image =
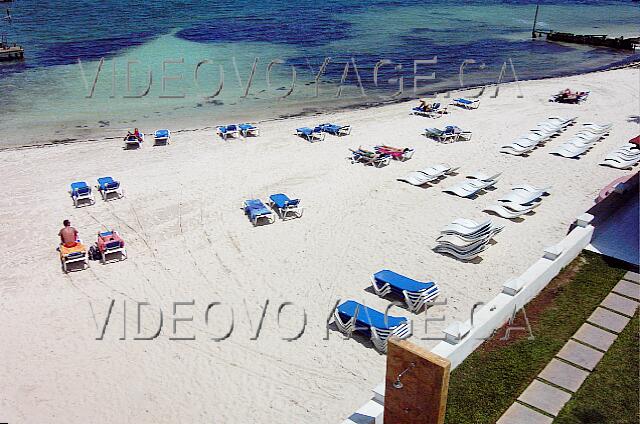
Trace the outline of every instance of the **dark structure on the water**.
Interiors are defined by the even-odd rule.
[[[0,61],[20,60],[24,58],[24,49],[19,45],[15,43],[11,44],[11,45],[6,41],[6,37],[3,36],[0,40]]]
[[[7,61],[20,60],[24,58],[24,48],[16,43],[9,44],[6,34],[0,34],[0,61]],[[12,17],[9,8],[6,11],[6,16],[3,20],[7,20],[10,26],[12,21]],[[0,1],[5,2],[7,1],[0,0]]]
[[[621,37],[615,38],[611,38],[606,35],[579,35],[571,33],[559,32],[552,31],[536,30],[537,21],[539,9],[539,5],[537,6],[532,31],[532,38],[537,38],[546,35],[546,40],[551,41],[562,42],[595,46],[634,51],[640,47],[640,37],[627,38]]]

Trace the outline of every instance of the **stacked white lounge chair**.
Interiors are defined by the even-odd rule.
[[[483,210],[487,212],[491,212],[508,219],[516,219],[533,211],[536,207],[540,205],[543,196],[549,196],[550,187],[539,188],[528,184],[522,184],[513,187],[507,194],[498,199],[498,203],[487,207]]]
[[[513,142],[501,147],[500,152],[515,155],[526,155],[553,137],[558,135],[575,123],[577,117],[571,117],[567,118],[557,116],[553,116],[539,123],[536,127],[517,139]]]
[[[403,178],[399,178],[396,180],[406,182],[415,186],[421,186],[429,182],[433,182],[445,178],[449,175],[455,173],[460,167],[454,167],[444,164],[439,164],[430,166],[418,171],[413,171]]]
[[[560,146],[549,153],[567,158],[576,158],[588,152],[595,144],[597,142],[607,135],[612,127],[612,124],[599,124],[587,123],[582,126],[581,130],[568,141]]]
[[[619,169],[630,169],[640,162],[640,149],[629,143],[609,153],[602,162],[600,162],[601,165],[608,166]]]
[[[494,186],[497,183],[498,179],[502,173],[498,173],[490,176],[481,172],[476,172],[466,177],[465,180],[442,191],[444,192],[456,195],[465,198],[469,198],[475,195],[479,192]]]
[[[451,255],[456,258],[465,261],[473,260],[482,252],[487,248],[491,239],[505,227],[496,225],[489,219],[480,223],[472,220],[459,218],[454,221],[443,228],[440,235],[436,240],[437,244],[434,251]]]

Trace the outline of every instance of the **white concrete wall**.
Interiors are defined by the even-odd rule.
[[[576,227],[556,245],[545,249],[544,255],[521,275],[514,279],[507,281],[503,286],[503,292],[475,312],[472,326],[471,319],[463,323],[457,322],[444,329],[446,340],[433,347],[432,352],[451,360],[453,370],[465,360],[484,340],[492,335],[495,330],[501,327],[518,311],[541,292],[558,273],[579,255],[582,250],[590,243],[594,230],[590,223],[593,217],[584,213],[576,221]],[[373,399],[367,403],[342,424],[381,424],[383,415],[384,382],[375,388]]]

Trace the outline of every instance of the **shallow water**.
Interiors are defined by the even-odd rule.
[[[640,55],[581,46],[562,45],[529,38],[536,4],[531,1],[463,1],[455,5],[434,1],[380,0],[344,2],[281,1],[271,2],[223,0],[214,4],[196,0],[175,2],[69,1],[52,6],[31,0],[21,0],[12,4],[13,23],[2,27],[27,48],[27,60],[18,64],[0,64],[0,146],[60,139],[119,135],[124,127],[137,126],[149,132],[157,125],[175,128],[211,126],[229,121],[262,119],[353,104],[391,100],[402,85],[402,96],[415,97],[413,76],[435,74],[433,79],[417,81],[418,91],[441,91],[460,86],[459,69],[464,60],[476,61],[465,66],[463,85],[473,85],[495,81],[504,62],[511,60],[519,80],[583,72],[639,59]],[[538,27],[582,33],[639,34],[640,7],[628,1],[542,1]],[[325,58],[330,58],[318,85],[313,83]],[[384,58],[391,62],[379,68],[376,86],[374,75],[375,64]],[[289,97],[277,99],[289,92],[292,82],[292,66],[295,70],[295,85]],[[437,63],[415,65],[414,61],[436,59]],[[100,60],[104,60],[92,93],[92,88]],[[338,97],[338,84],[345,75],[345,86]],[[257,57],[255,72],[248,90],[247,83]],[[510,66],[506,79],[513,79]]]

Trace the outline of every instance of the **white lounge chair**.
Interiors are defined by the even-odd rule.
[[[613,128],[613,124],[611,123],[598,124],[594,123],[583,123],[582,125],[582,129],[593,133],[605,134],[609,133],[612,128]]]
[[[514,219],[529,213],[541,203],[535,203],[530,206],[514,205],[491,205],[483,209],[483,211],[493,212],[500,216],[504,218],[510,219]]]
[[[460,197],[467,198],[471,197],[492,184],[487,184],[485,188],[479,185],[474,185],[469,182],[462,182],[443,190],[443,192],[452,194],[456,195]]]
[[[417,313],[424,307],[426,303],[433,300],[439,295],[440,291],[438,284],[434,281],[424,282],[414,280],[389,270],[382,270],[371,276],[372,287],[378,296],[383,297],[391,294],[404,299],[408,309],[412,312]]]
[[[599,163],[602,165],[608,166],[619,169],[631,169],[640,162],[640,157],[633,159],[618,159],[608,158]]]

